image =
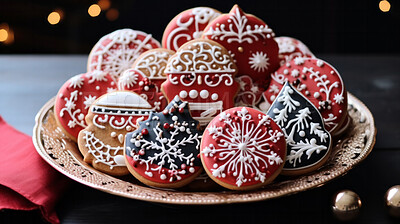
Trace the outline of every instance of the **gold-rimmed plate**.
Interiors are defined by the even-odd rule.
[[[41,109],[36,116],[36,124],[33,130],[33,142],[38,152],[44,160],[57,170],[72,179],[83,184],[108,193],[124,197],[154,202],[177,204],[213,204],[236,203],[266,200],[300,192],[321,186],[329,181],[345,174],[369,155],[375,143],[376,129],[373,116],[367,107],[349,92],[348,97],[349,107],[348,111],[351,119],[348,129],[335,143],[333,150],[326,164],[319,169],[311,173],[296,177],[279,177],[272,183],[258,190],[241,192],[224,190],[213,186],[212,181],[205,178],[196,180],[191,186],[179,190],[157,189],[143,185],[131,177],[116,178],[100,172],[85,163],[75,143],[65,136],[57,125],[53,114],[54,98],[48,101]]]

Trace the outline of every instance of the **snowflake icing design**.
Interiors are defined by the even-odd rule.
[[[250,64],[252,69],[258,72],[263,72],[267,70],[269,65],[270,65],[268,61],[269,61],[269,59],[266,53],[260,52],[255,52],[257,53],[253,53],[251,57],[249,59],[249,64]]]
[[[130,88],[137,84],[137,81],[139,77],[140,76],[133,71],[129,70],[125,71],[120,77],[118,82],[121,86],[118,88],[123,89],[123,87]]]
[[[87,75],[89,79],[88,83],[93,83],[95,81],[101,81],[99,82],[103,81],[106,82],[108,81],[106,77],[107,75],[107,73],[99,70],[97,70],[87,73]]]
[[[67,124],[69,128],[73,128],[77,125],[85,129],[86,125],[84,122],[84,117],[80,109],[75,110],[76,104],[77,99],[78,101],[78,90],[74,90],[71,94],[69,98],[65,97],[64,99],[65,103],[65,107],[60,110],[60,117],[63,117],[66,113],[70,116],[71,120],[69,120]]]
[[[258,117],[258,124],[255,125],[253,117],[244,106],[240,111],[237,111],[237,115],[240,119],[240,122],[235,122],[230,113],[221,112],[219,120],[226,124],[227,129],[213,125],[207,128],[210,135],[214,139],[220,139],[217,143],[205,147],[202,152],[207,157],[212,157],[219,154],[220,164],[215,163],[212,169],[212,175],[219,178],[223,178],[230,173],[236,178],[236,184],[239,188],[243,183],[253,180],[263,182],[266,180],[266,173],[262,171],[262,165],[267,169],[269,165],[280,164],[284,163],[282,158],[269,148],[270,144],[268,142],[276,143],[284,134],[277,130],[262,131],[261,127],[265,125],[269,125],[269,116],[260,114]],[[253,173],[254,177],[249,176]]]
[[[84,83],[84,79],[80,76],[82,75],[77,75],[75,76],[70,79],[70,83],[69,87],[72,88],[81,88]]]
[[[87,95],[89,96],[84,96],[85,101],[84,99],[84,101],[85,109],[89,108],[96,99],[96,96],[95,96]]]
[[[337,93],[336,95],[335,93],[333,100],[334,98],[334,101],[338,104],[340,104],[344,102],[344,96],[343,98],[342,94]]]
[[[288,152],[284,169],[293,169],[305,167],[315,164],[322,160],[330,148],[331,140],[330,134],[324,129],[323,120],[317,109],[314,105],[298,92],[287,82],[267,113],[282,129],[285,135],[288,148]]]

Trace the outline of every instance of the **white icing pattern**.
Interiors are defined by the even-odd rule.
[[[249,59],[249,64],[250,64],[252,69],[258,72],[263,72],[267,70],[269,65],[270,65],[268,61],[269,61],[269,59],[266,53],[260,52],[255,52],[257,53],[253,53],[251,57]]]
[[[69,113],[67,114],[71,117],[71,121],[70,119],[67,124],[69,128],[73,128],[77,125],[81,126],[83,128],[87,127],[82,116],[81,115],[81,109],[76,109],[75,111],[76,103],[77,99],[78,101],[78,90],[74,90],[76,91],[71,92],[70,98],[65,97],[64,99],[66,103],[65,102],[65,107],[60,110],[60,117],[64,117],[64,113]]]
[[[233,121],[230,113],[221,112],[219,120],[226,124],[227,128],[212,126],[208,127],[207,130],[213,139],[219,138],[219,143],[211,144],[203,149],[201,153],[211,157],[219,154],[218,160],[223,162],[219,167],[216,162],[211,170],[213,176],[220,178],[226,177],[228,172],[232,172],[233,176],[236,177],[236,185],[239,187],[244,183],[252,180],[245,177],[253,173],[255,174],[254,179],[256,181],[264,182],[266,178],[266,173],[260,170],[261,164],[267,168],[270,165],[283,163],[282,158],[268,148],[270,142],[277,142],[284,134],[277,130],[262,131],[261,127],[269,124],[269,116],[264,115],[254,118],[244,106],[237,114],[240,119],[238,122]],[[258,119],[257,127],[255,124],[253,119]]]
[[[146,56],[140,59],[136,63],[134,69],[144,71],[144,70],[148,71],[148,75],[147,76],[150,80],[159,79],[167,79],[164,75],[164,71],[166,64],[168,60],[171,55],[167,52],[157,51],[152,51],[150,52],[145,52]]]
[[[235,42],[242,43],[246,42],[251,44],[255,41],[258,41],[260,37],[263,38],[270,38],[274,36],[273,30],[266,25],[254,25],[253,27],[247,23],[248,21],[245,14],[244,15],[238,7],[237,7],[235,11],[228,21],[229,25],[222,24],[214,29],[213,27],[206,31],[204,35],[210,35],[212,39],[220,39],[222,42],[225,38],[227,41],[227,43],[231,43]]]

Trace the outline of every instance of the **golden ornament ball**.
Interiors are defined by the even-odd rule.
[[[396,185],[390,188],[389,188],[385,195],[385,198],[386,206],[390,215],[396,217],[400,217],[400,185]]]
[[[333,200],[332,209],[333,212],[336,218],[342,221],[350,221],[355,219],[359,215],[360,211],[362,205],[360,197],[354,192],[349,190],[342,190],[336,194]]]

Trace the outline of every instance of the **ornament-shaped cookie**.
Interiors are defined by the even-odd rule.
[[[314,105],[291,85],[287,81],[267,113],[281,128],[285,134],[287,145],[287,152],[286,161],[282,173],[286,175],[297,175],[306,173],[317,169],[325,163],[330,153],[332,141],[330,133],[325,129],[323,120],[320,113]]]
[[[312,53],[304,43],[297,39],[290,37],[286,37],[282,36],[284,37],[276,37],[274,38],[275,40],[278,44],[279,48],[279,52],[280,64],[281,66],[297,57],[311,58],[315,58],[314,54]]]
[[[125,146],[125,157],[128,168],[132,175],[145,184],[156,187],[173,188],[181,187],[189,183],[201,173],[202,169],[200,160],[198,157],[201,137],[201,133],[198,129],[198,122],[191,117],[187,102],[183,102],[177,97],[170,102],[163,112],[159,113],[152,113],[148,119],[140,123],[140,127],[135,131],[126,135]]]
[[[280,172],[284,164],[286,153],[286,144],[283,132],[275,122],[267,115],[255,109],[244,107],[235,107],[221,113],[210,122],[203,134],[201,145],[201,158],[204,168],[210,177],[216,182],[224,187],[234,190],[246,190],[255,189],[270,183]]]
[[[138,120],[146,120],[152,111],[151,105],[137,94],[127,91],[116,91],[104,95],[97,99],[90,108],[89,112],[85,118],[88,126],[80,132],[78,138],[78,147],[84,157],[84,161],[90,164],[96,169],[100,171],[111,175],[118,176],[125,175],[129,173],[126,167],[123,155],[124,147],[124,142],[126,133],[134,131]]]
[[[269,74],[276,70],[279,66],[279,57],[278,59],[279,50],[278,45],[274,39],[275,35],[271,28],[260,19],[250,14],[245,14],[236,4],[228,14],[223,14],[212,21],[204,30],[203,37],[217,42],[225,47],[232,55],[238,68],[238,75],[249,75],[254,82],[261,81],[269,80]]]
[[[240,85],[240,89],[236,97],[235,102],[235,106],[246,106],[250,107],[255,108],[261,100],[262,98],[263,93],[265,89],[263,87],[260,83],[254,83],[251,77],[244,75],[246,76],[241,76],[236,78],[236,80],[239,84]]]
[[[76,141],[79,132],[87,126],[84,119],[92,103],[99,97],[105,93],[114,91],[118,88],[110,75],[102,71],[94,71],[83,74],[77,75],[71,78],[63,84],[58,93],[56,98],[54,107],[56,119],[58,123],[72,140]]]
[[[317,107],[323,118],[324,119],[325,127],[331,134],[336,135],[336,132],[341,129],[347,119],[347,93],[345,89],[344,84],[340,75],[335,68],[323,60],[314,58],[305,58],[297,57],[284,65],[271,75],[272,79],[268,88],[263,95],[266,102],[271,104],[275,99],[285,83],[285,81],[289,81],[292,85]]]
[[[147,77],[146,77],[144,73],[139,70],[131,69],[127,69],[121,76],[118,81],[118,88],[121,90],[127,90],[132,91],[138,94],[150,103],[152,107],[155,111],[161,111],[167,104],[167,100],[157,84],[153,82]]]
[[[192,116],[197,120],[199,120],[201,125],[205,125],[214,117],[219,113],[234,106],[234,98],[239,88],[239,84],[234,79],[237,72],[236,66],[227,50],[219,44],[213,41],[201,39],[197,39],[184,44],[169,60],[166,68],[164,72],[168,78],[162,85],[162,90],[169,101],[178,95],[183,101],[188,101]]]
[[[175,51],[177,51],[182,45],[191,40],[201,38],[204,29],[210,22],[221,14],[220,12],[214,9],[207,7],[197,7],[182,12],[172,19],[165,29],[163,36],[162,43],[163,47]]]
[[[87,68],[88,71],[101,70],[111,74],[115,80],[120,76],[122,72],[131,67],[140,54],[148,50],[161,47],[160,46],[159,42],[150,35],[143,32],[130,29],[120,29],[104,36],[97,42],[89,54]]]

